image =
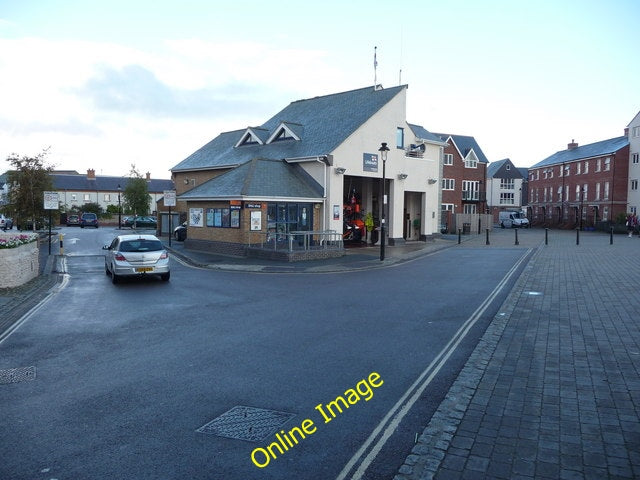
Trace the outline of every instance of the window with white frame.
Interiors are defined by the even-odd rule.
[[[500,204],[503,205],[514,205],[515,203],[514,193],[500,193]]]
[[[596,172],[600,172],[602,167],[602,159],[598,158],[596,161]]]
[[[633,127],[632,132],[633,137],[640,137],[640,126],[635,126],[637,127]]]
[[[638,188],[638,180],[636,179],[632,180],[631,181],[631,190],[637,190]]]
[[[453,165],[453,154],[444,154],[444,165]]]
[[[588,184],[585,183],[583,186],[582,193],[582,201],[587,201],[588,199]]]
[[[559,188],[558,186],[557,194],[558,202],[561,202],[562,200],[562,186],[560,186]]]
[[[604,161],[604,171],[609,171],[610,169],[610,164],[611,160],[610,157],[606,157]]]
[[[561,165],[559,168],[559,176],[562,177],[563,177],[563,171],[564,167]]]
[[[567,185],[565,185],[565,200],[564,200],[565,202],[569,200],[569,186]]]
[[[634,164],[638,164],[640,161],[640,154],[638,153],[633,153],[632,156],[632,163]]]
[[[570,176],[570,165],[565,165],[564,170],[564,176]]]
[[[575,198],[576,201],[580,201],[580,185],[576,185],[575,190],[576,195]]]
[[[77,195],[75,194],[71,194],[71,201],[77,201]]]
[[[471,151],[465,159],[465,168],[477,168],[477,165],[478,161],[473,151]]]
[[[600,188],[601,186],[599,182],[595,185],[596,190],[595,195],[595,200],[600,200],[601,188]]]
[[[443,203],[441,209],[443,211],[447,211],[454,212],[454,204]]]
[[[609,198],[609,182],[604,182],[604,195],[603,200],[608,200]]]
[[[581,164],[579,161],[576,165],[576,174],[579,175],[581,174]]]
[[[442,178],[442,189],[445,190],[454,190],[455,188],[455,179]]]
[[[513,179],[506,179],[502,178],[500,184],[500,189],[505,190],[513,190],[515,187],[515,180]]]
[[[109,194],[104,194],[103,200],[105,201],[103,202],[110,202],[111,200],[111,195]]]
[[[547,201],[548,195],[548,187],[544,187],[543,197],[543,201],[545,204],[548,200]]]
[[[476,204],[464,204],[463,209],[463,213],[468,214],[475,214],[477,213]]]
[[[543,172],[544,179],[547,179],[548,177],[548,169],[544,169]]]
[[[86,202],[90,201],[90,194],[86,193],[83,196],[83,200]]]
[[[589,163],[590,162],[586,161],[584,163],[584,174],[588,174],[589,172]]]
[[[602,210],[602,221],[608,221],[609,211],[609,207],[605,206],[604,206]]]

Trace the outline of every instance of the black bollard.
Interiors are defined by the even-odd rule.
[[[613,245],[613,233],[614,229],[612,226],[610,229],[610,245]]]
[[[545,245],[548,245],[548,228],[545,228]]]
[[[518,229],[516,229],[518,228],[514,229],[515,233],[515,245],[519,245],[518,236]]]
[[[580,232],[579,228],[576,228],[576,245],[579,245],[580,241],[580,240],[579,236]]]
[[[458,229],[458,244],[462,243],[461,242],[461,229]]]
[[[489,236],[489,228],[487,228],[486,231],[486,245],[490,245]]]

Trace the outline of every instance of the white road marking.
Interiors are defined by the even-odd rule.
[[[525,253],[507,273],[491,293],[465,322],[429,365],[389,411],[370,435],[341,471],[336,480],[344,480],[359,462],[360,463],[350,480],[360,480],[383,447],[397,428],[403,419],[413,406],[433,379],[440,371],[473,326],[503,289],[530,253],[532,249],[527,249]],[[368,454],[364,456],[368,449]]]

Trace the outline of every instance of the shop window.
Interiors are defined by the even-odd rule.
[[[240,210],[235,209],[233,210],[227,206],[222,208],[208,208],[206,211],[206,227],[227,228],[240,228],[240,223],[239,218]]]

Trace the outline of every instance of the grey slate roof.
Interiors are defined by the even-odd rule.
[[[237,130],[221,134],[172,168],[173,172],[229,167],[233,167],[257,158],[277,159],[311,157],[329,154],[374,114],[408,86],[404,85],[376,91],[373,86],[365,88],[292,102],[258,128],[268,131],[270,136],[284,122],[302,138],[299,142],[293,139],[275,141],[267,145],[247,144],[233,148],[248,129]]]
[[[279,197],[284,198],[301,198],[322,200],[323,191],[321,186],[297,164],[288,164],[283,160],[261,159],[254,159],[222,174],[190,190],[179,196],[179,200],[205,200]]]
[[[487,158],[474,137],[461,135],[441,133],[435,133],[442,141],[446,141],[450,136],[464,158],[472,148],[480,163],[489,163]]]
[[[416,138],[419,138],[423,140],[434,142],[441,144],[445,143],[441,138],[432,133],[428,131],[423,127],[419,125],[411,124],[409,122],[408,126],[409,125],[414,134]]]
[[[492,178],[497,172],[509,159],[502,159],[504,160],[500,160],[489,163],[487,167],[487,172],[486,174],[488,178]]]
[[[611,154],[630,144],[626,136],[622,136],[578,147],[571,150],[565,150],[559,151],[534,165],[530,169],[553,165]]]
[[[86,175],[58,174],[51,174],[53,181],[54,189],[58,191],[92,191],[90,192],[103,191],[116,192],[119,184],[124,191],[130,177],[96,176],[95,180],[89,180]],[[161,193],[165,190],[171,190],[174,188],[172,180],[152,179],[147,183],[149,192],[154,193]]]

